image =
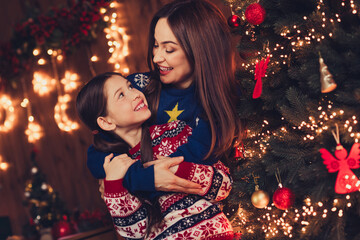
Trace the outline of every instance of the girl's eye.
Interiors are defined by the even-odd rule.
[[[125,96],[124,95],[123,93],[122,93],[119,94],[119,99]]]
[[[174,52],[174,50],[166,50],[166,53],[170,53]]]

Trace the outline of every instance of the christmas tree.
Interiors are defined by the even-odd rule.
[[[31,172],[31,178],[27,181],[24,194],[26,198],[23,203],[28,207],[31,216],[30,225],[36,226],[37,231],[45,229],[52,228],[56,224],[60,222],[64,223],[68,220],[69,213],[65,206],[64,202],[60,198],[58,193],[54,191],[52,187],[47,183],[45,175],[41,171],[38,166],[36,162],[36,150],[31,151],[31,159],[32,163]],[[65,228],[63,228],[62,236],[66,235],[72,232],[72,230],[69,223],[67,223]]]
[[[243,90],[238,109],[240,118],[246,119],[247,137],[237,147],[237,160],[233,175],[234,179],[233,190],[229,200],[233,206],[239,205],[237,212],[232,218],[234,228],[242,231],[242,239],[315,239],[340,240],[360,239],[360,231],[358,225],[360,218],[360,173],[359,169],[360,147],[358,141],[360,137],[360,129],[358,124],[360,96],[360,18],[359,14],[360,2],[351,0],[263,0],[259,2],[249,1],[229,0],[223,2],[231,7],[233,15],[229,17],[228,22],[234,33],[242,36],[238,46],[238,53],[244,61],[236,73]]]

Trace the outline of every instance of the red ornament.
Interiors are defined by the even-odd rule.
[[[273,196],[273,201],[276,207],[282,210],[285,210],[292,206],[295,200],[295,195],[292,191],[291,189],[284,187],[281,186],[281,183],[279,187],[274,193]]]
[[[360,159],[360,143],[354,143],[350,151],[350,155],[347,155],[347,151],[339,142],[336,147],[335,154],[334,158],[329,151],[323,148],[319,150],[324,161],[323,162],[326,166],[329,173],[331,173],[339,171],[337,177],[335,185],[335,192],[339,194],[345,194],[356,191],[360,190],[360,184],[358,184],[359,179],[357,177],[350,169],[356,169],[360,167],[359,161]]]
[[[73,228],[69,222],[61,220],[61,221],[55,223],[52,228],[52,234],[55,239],[69,235],[73,233],[75,233],[74,232]]]
[[[241,23],[241,20],[239,16],[235,15],[231,15],[228,19],[227,21],[229,26],[233,28],[239,27]]]
[[[257,25],[261,24],[264,20],[266,15],[266,12],[264,8],[258,3],[253,3],[248,6],[245,11],[245,15],[246,19],[249,23],[253,25]]]
[[[261,96],[262,90],[262,78],[265,77],[265,76],[269,61],[269,56],[265,59],[267,60],[262,59],[261,61],[256,64],[255,69],[255,76],[256,84],[253,93],[253,99],[259,98]]]

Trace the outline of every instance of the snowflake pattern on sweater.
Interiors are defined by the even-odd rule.
[[[198,195],[178,193],[173,193],[162,195],[159,199],[159,201],[164,218],[162,228],[152,229],[150,235],[145,237],[145,232],[147,224],[147,213],[145,208],[137,198],[129,193],[122,185],[122,180],[109,181],[105,180],[105,189],[104,198],[111,215],[113,218],[115,227],[119,234],[127,239],[172,239],[176,240],[185,239],[219,239],[224,240],[233,238],[233,231],[230,223],[216,203],[217,202],[226,198],[230,192],[232,180],[228,169],[220,161],[212,166],[183,162],[179,166],[176,175],[183,178],[200,184],[204,191],[202,196]],[[176,151],[176,148],[187,142],[187,138],[191,133],[191,128],[181,121],[175,121],[167,124],[152,126],[150,130],[154,155],[168,156],[169,151]],[[131,150],[132,157],[136,159],[140,159],[140,144]],[[164,143],[170,149],[165,150]]]

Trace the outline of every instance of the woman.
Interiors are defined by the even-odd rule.
[[[210,2],[203,0],[189,0],[185,1],[174,1],[166,5],[156,13],[150,24],[148,60],[151,79],[145,90],[153,116],[152,123],[159,124],[174,120],[183,120],[194,129],[188,143],[181,146],[169,157],[184,156],[185,161],[210,165],[221,159],[225,161],[234,141],[239,135],[240,129],[235,108],[237,94],[234,79],[230,33],[225,19],[218,8]],[[183,181],[170,173],[169,168],[170,161],[163,161],[159,160],[152,167],[144,168],[140,162],[133,164],[128,170],[124,179],[124,186],[132,193],[145,192],[152,197],[161,195],[157,191],[197,192],[196,187],[188,188],[191,183]],[[101,152],[90,146],[88,153],[88,167],[96,178],[103,178],[105,174],[102,166],[104,159],[110,152]],[[144,181],[137,181],[137,175],[143,175]],[[133,77],[136,84],[138,74],[133,74],[129,79]]]

